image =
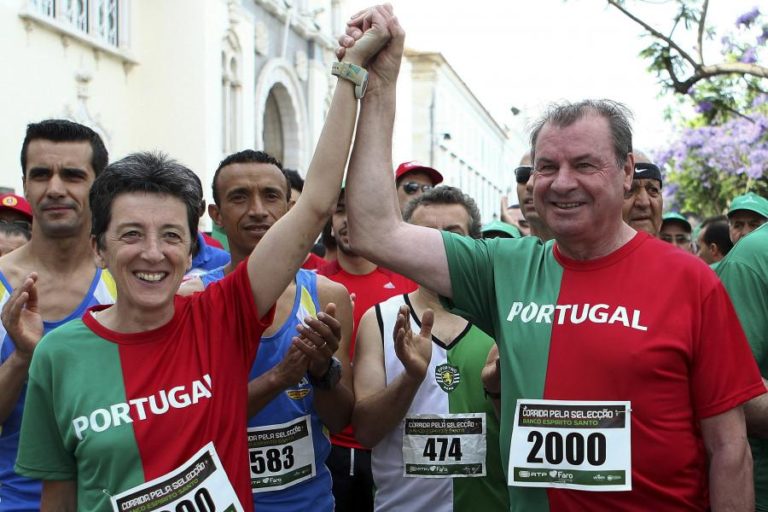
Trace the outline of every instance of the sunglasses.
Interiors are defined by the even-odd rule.
[[[427,192],[433,188],[433,186],[429,184],[423,184],[415,182],[404,182],[402,185],[403,191],[408,195],[412,195],[416,193],[420,190],[423,192]]]
[[[515,169],[514,172],[516,179],[517,184],[526,184],[530,177],[532,170],[532,166],[520,166]]]
[[[29,221],[19,220],[6,220],[0,219],[0,224],[12,225],[23,229],[27,231],[31,231],[31,224]]]

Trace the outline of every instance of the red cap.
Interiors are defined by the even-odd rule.
[[[430,167],[423,165],[416,161],[412,161],[401,163],[397,168],[395,174],[396,183],[402,176],[410,172],[419,171],[427,173],[432,181],[432,185],[434,186],[442,182],[444,179],[440,172]]]
[[[11,193],[7,193],[0,195],[0,209],[9,209],[21,213],[27,217],[30,222],[33,216],[31,207],[24,197]]]

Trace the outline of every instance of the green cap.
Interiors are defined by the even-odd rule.
[[[768,219],[768,200],[754,193],[751,192],[746,194],[735,197],[732,201],[728,213],[729,218],[736,210],[748,210],[756,213]]]
[[[484,235],[495,232],[501,233],[507,236],[500,236],[504,238],[520,238],[522,235],[516,226],[501,221],[495,220],[483,226],[481,231],[485,238],[493,238]]]
[[[670,212],[663,215],[662,220],[662,226],[667,222],[677,222],[682,223],[688,232],[692,232],[692,226],[686,217],[685,217],[679,213],[675,212]]]

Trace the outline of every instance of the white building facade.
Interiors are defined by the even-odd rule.
[[[417,160],[438,169],[445,177],[445,184],[459,187],[476,200],[484,223],[498,217],[501,196],[509,191],[514,160],[513,143],[506,128],[499,125],[440,53],[407,50],[398,97],[398,115],[394,148],[395,163],[410,160]]]
[[[103,136],[112,161],[138,150],[163,150],[199,174],[209,201],[212,173],[224,155],[246,148],[263,149],[281,160],[285,167],[305,172],[321,130],[336,79],[329,74],[336,44],[334,35],[343,32],[342,20],[349,16],[343,0],[0,0],[0,28],[5,44],[0,47],[0,96],[4,112],[0,142],[0,186],[21,191],[19,153],[26,124],[48,118],[66,118],[89,125]],[[508,188],[510,168],[509,139],[440,54],[408,51],[400,76],[394,161],[419,160],[440,170],[449,184],[461,187],[476,199],[487,222],[497,213],[499,196]]]
[[[138,150],[162,150],[196,171],[207,186],[220,159],[227,154],[245,148],[264,148],[283,161],[285,166],[305,171],[329,104],[331,87],[336,80],[329,72],[336,40],[330,35],[340,31],[341,0],[61,0],[0,0],[0,30],[6,43],[1,49],[3,75],[0,86],[4,115],[0,145],[0,185],[21,190],[21,172],[18,158],[26,124],[48,118],[68,118],[91,126],[103,136],[112,160]]]

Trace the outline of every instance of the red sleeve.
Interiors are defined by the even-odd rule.
[[[273,321],[275,310],[274,305],[263,317],[257,310],[247,270],[247,262],[242,262],[227,276],[221,280],[210,284],[205,291],[194,296],[200,298],[198,306],[208,310],[207,318],[213,323],[209,327],[212,333],[223,340],[225,333],[238,342],[250,361],[254,357],[260,339],[265,329],[269,327]]]
[[[702,304],[700,332],[694,338],[691,388],[694,410],[699,418],[705,418],[726,412],[761,394],[766,392],[757,366],[733,306],[722,284],[718,281]]]

